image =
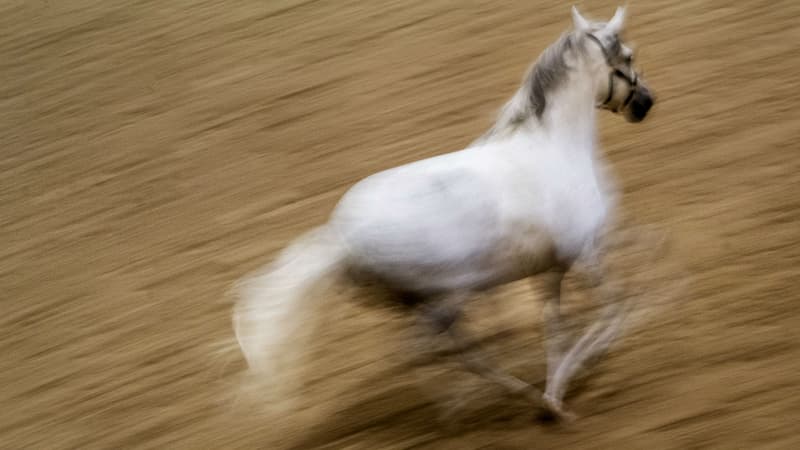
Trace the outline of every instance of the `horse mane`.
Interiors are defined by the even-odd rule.
[[[565,54],[578,46],[578,36],[573,32],[563,33],[558,40],[545,49],[542,53],[526,72],[521,85],[515,95],[501,108],[495,123],[477,142],[482,142],[492,137],[512,131],[530,117],[535,117],[540,120],[546,109],[548,96],[560,86],[565,79],[570,68],[565,58]]]

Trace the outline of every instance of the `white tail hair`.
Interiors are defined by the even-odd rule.
[[[251,369],[272,386],[285,394],[292,379],[285,374],[297,362],[313,324],[313,303],[316,299],[310,291],[339,270],[347,254],[342,244],[328,227],[322,226],[308,232],[296,240],[281,253],[277,259],[262,272],[245,278],[237,284],[237,301],[233,314],[234,330],[240,347]]]

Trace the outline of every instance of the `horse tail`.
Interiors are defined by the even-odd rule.
[[[237,300],[233,312],[233,324],[239,346],[252,372],[276,388],[285,389],[295,377],[288,376],[288,371],[297,363],[314,324],[315,298],[310,291],[340,271],[344,265],[346,254],[343,244],[328,226],[321,226],[304,234],[283,250],[276,260],[262,271],[240,281],[236,287]]]

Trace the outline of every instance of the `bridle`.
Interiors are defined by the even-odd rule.
[[[616,113],[625,108],[629,104],[633,97],[638,83],[638,74],[633,70],[633,77],[631,77],[615,67],[612,58],[608,50],[596,36],[591,33],[587,33],[587,37],[588,37],[599,46],[605,57],[608,66],[613,70],[609,72],[608,93],[606,99],[603,101],[602,106],[606,106],[612,99],[614,95],[614,78],[617,77],[621,78],[629,84],[630,90],[626,98],[618,108],[612,111]]]

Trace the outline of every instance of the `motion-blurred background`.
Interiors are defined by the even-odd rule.
[[[464,147],[489,127],[494,113],[516,88],[527,66],[570,25],[569,4],[549,0],[479,1],[407,0],[403,1],[321,0],[214,1],[8,0],[0,4],[0,364],[0,448],[649,448],[798,448],[800,346],[797,307],[800,157],[799,83],[800,2],[794,1],[642,0],[628,3],[628,39],[639,47],[638,60],[659,100],[649,119],[637,126],[602,113],[602,143],[624,191],[623,208],[639,220],[670,232],[672,258],[692,277],[677,304],[621,342],[591,377],[566,400],[581,418],[569,429],[535,420],[533,407],[465,374],[415,362],[414,348],[402,337],[408,321],[390,310],[374,309],[343,289],[328,294],[338,299],[320,329],[302,409],[275,418],[238,405],[229,394],[245,362],[231,345],[229,285],[262,264],[299,232],[323,221],[343,191],[359,178],[390,166]],[[487,344],[500,362],[533,382],[541,381],[543,362],[537,301],[526,282],[485,303]],[[455,429],[439,426],[445,390],[455,384],[464,404],[451,408]],[[618,3],[604,0],[578,3],[586,16],[608,20]]]

